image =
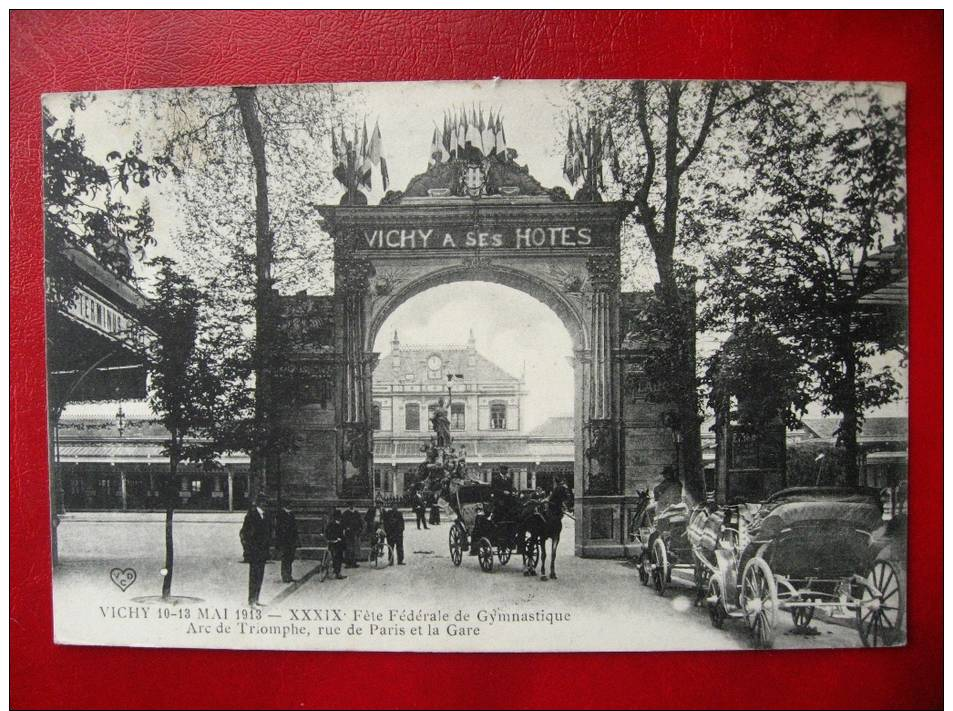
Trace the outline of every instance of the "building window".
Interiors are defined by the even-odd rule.
[[[420,431],[420,411],[419,404],[415,403],[407,403],[405,406],[405,430],[410,431]]]
[[[381,430],[381,408],[379,403],[373,403],[371,411],[371,426],[373,430],[377,431]]]
[[[490,429],[506,429],[506,405],[502,403],[493,403],[490,408]]]
[[[451,429],[456,430],[465,430],[466,426],[465,415],[465,403],[451,403]]]
[[[434,431],[433,418],[436,407],[436,404],[429,404],[427,413],[428,421],[428,431]]]
[[[202,479],[196,479],[191,481],[191,487],[192,491],[196,493],[200,493],[202,489]]]

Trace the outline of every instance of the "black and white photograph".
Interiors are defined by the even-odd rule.
[[[54,635],[57,644],[238,649],[455,652],[750,650],[885,647],[906,644],[908,387],[908,309],[905,85],[899,83],[497,79],[473,81],[228,86],[48,94],[43,99],[46,324]]]

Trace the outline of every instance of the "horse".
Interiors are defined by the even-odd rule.
[[[540,581],[556,580],[555,561],[561,533],[563,512],[562,506],[553,506],[543,501],[529,501],[524,506],[519,519],[520,533],[521,540],[525,540],[529,546],[538,546],[540,553],[539,559],[542,563]],[[550,568],[549,575],[546,574],[546,540],[550,541]],[[531,568],[528,564],[523,575],[536,576],[535,563]]]

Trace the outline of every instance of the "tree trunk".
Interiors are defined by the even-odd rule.
[[[173,528],[173,519],[175,504],[175,498],[177,494],[176,478],[177,468],[177,458],[173,454],[170,458],[170,476],[166,492],[165,533],[165,561],[164,568],[165,572],[162,585],[162,598],[166,601],[171,595],[171,591],[173,575],[174,555]]]
[[[687,496],[692,503],[704,502],[706,486],[704,479],[700,426],[702,421],[698,411],[697,394],[696,353],[695,328],[696,330],[694,286],[679,289],[670,255],[657,253],[656,259],[660,280],[660,292],[666,309],[672,316],[675,332],[669,335],[675,347],[676,359],[674,365],[676,369],[675,380],[677,390],[674,395],[678,418],[679,450],[678,454],[679,474]]]
[[[856,361],[852,347],[844,360],[845,370],[845,377],[844,392],[845,398],[840,429],[840,438],[845,450],[845,465],[844,473],[846,486],[859,486],[859,447],[858,443],[859,425],[859,417],[857,401],[856,382]]]
[[[270,229],[270,216],[264,136],[258,114],[255,87],[233,87],[239,105],[243,127],[255,170],[256,194],[255,198],[256,220],[256,341],[255,364],[256,386],[255,417],[257,444],[253,456],[259,476],[257,487],[268,486],[268,462],[267,443],[271,436],[271,330],[273,322],[270,311],[271,299],[271,272],[273,257],[273,236]]]

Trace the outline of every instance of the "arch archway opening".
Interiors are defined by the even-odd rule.
[[[437,400],[442,397],[449,416],[454,443],[466,448],[469,473],[485,482],[504,466],[517,489],[548,488],[557,474],[572,485],[574,476],[577,397],[573,357],[577,339],[552,307],[514,287],[482,280],[467,279],[425,287],[391,307],[371,335],[373,351],[379,355],[372,382],[372,398],[375,415],[374,448],[374,488],[385,495],[404,496],[411,485],[422,456],[418,448],[430,440],[430,417]]]

